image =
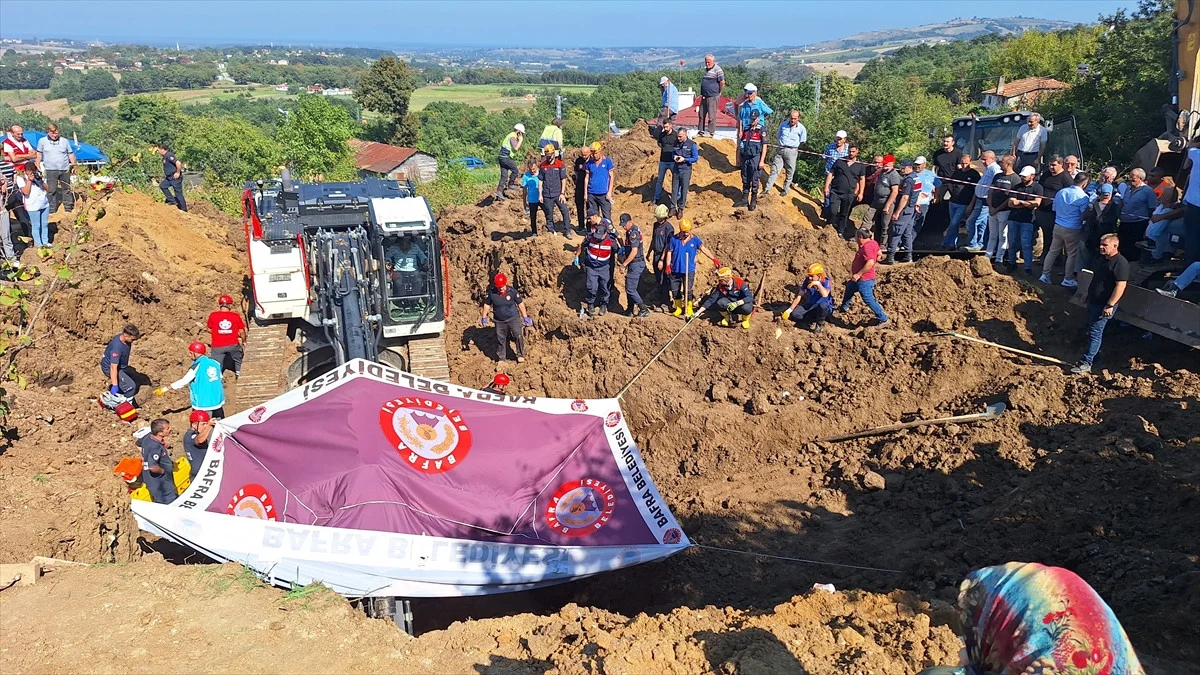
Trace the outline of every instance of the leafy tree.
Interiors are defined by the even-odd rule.
[[[70,101],[74,101],[81,100],[82,94],[81,77],[80,73],[73,71],[64,71],[63,73],[54,77],[51,82],[48,99],[66,98]]]
[[[4,67],[0,67],[0,89],[8,90],[25,89],[42,89],[50,87],[50,83],[54,75],[53,69],[49,67],[35,66],[21,66],[16,64],[10,65],[6,64]]]
[[[243,120],[229,117],[189,117],[174,149],[178,156],[189,168],[205,172],[207,182],[214,185],[237,185],[249,180],[274,174],[276,166],[280,165],[281,147],[259,128]]]
[[[1100,26],[1082,26],[1072,30],[1048,32],[1040,31],[1028,31],[1001,44],[990,59],[990,69],[993,74],[1003,75],[1010,80],[1029,77],[1050,77],[1069,82],[1075,79],[1079,64],[1090,62],[1095,55],[1100,36],[1104,29]]]
[[[114,97],[120,92],[117,81],[112,74],[104,70],[90,70],[84,73],[80,81],[80,95],[79,100],[86,101],[94,101]]]
[[[390,56],[386,56],[376,61],[362,76],[357,85],[354,96],[362,107],[380,114],[390,120],[393,130],[390,142],[399,145],[412,145],[417,137],[415,121],[409,118],[409,106],[412,93],[418,85],[416,73],[405,62]]]
[[[346,141],[355,133],[355,126],[345,109],[330,103],[325,97],[309,94],[301,94],[286,123],[280,128],[277,139],[282,147],[282,155],[299,177],[309,178],[320,175],[327,180],[339,180],[352,179],[356,174],[351,151]]]

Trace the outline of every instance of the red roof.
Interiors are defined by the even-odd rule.
[[[390,172],[420,151],[414,148],[396,146],[357,139],[349,139],[348,143],[355,153],[355,164],[356,168],[377,173],[385,174]]]
[[[731,98],[721,97],[718,104],[718,111],[716,117],[716,127],[736,128],[738,120],[732,115],[733,103]],[[675,119],[675,125],[695,128],[699,127],[699,114],[700,98],[696,97],[697,103],[691,107],[678,112]]]
[[[1009,98],[1021,96],[1034,92],[1053,90],[1060,90],[1070,88],[1069,84],[1052,78],[1044,77],[1031,77],[1003,83],[999,88],[994,87],[982,93]]]

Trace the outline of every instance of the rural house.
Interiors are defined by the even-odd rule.
[[[1034,77],[1021,79],[1006,83],[1003,77],[1000,77],[997,86],[982,93],[982,103],[987,109],[996,111],[1020,108],[1028,108],[1036,104],[1037,100],[1046,93],[1064,90],[1069,88],[1070,84],[1046,77]]]
[[[355,154],[354,163],[360,175],[400,180],[411,180],[417,183],[427,182],[435,179],[438,167],[436,158],[429,154],[415,149],[350,138],[348,142]]]
[[[737,122],[733,114],[733,104],[732,99],[720,97],[717,110],[714,138],[736,140],[737,132]],[[690,130],[699,130],[699,98],[693,94],[690,99],[685,97],[690,91],[680,93],[680,110],[676,116],[675,122],[677,126],[682,126]]]

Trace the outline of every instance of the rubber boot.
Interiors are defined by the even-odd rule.
[[[746,315],[744,319],[740,322],[743,329],[750,329],[750,316]]]
[[[682,316],[684,308],[684,301],[680,300],[673,301],[674,306],[674,310],[672,313],[672,315],[677,317]]]
[[[686,317],[690,319],[695,316],[693,305],[693,301],[686,301],[686,309],[685,313]]]
[[[758,191],[757,189],[751,191],[749,198],[748,205],[748,211],[754,211],[757,205]]]
[[[722,318],[718,325],[726,327],[731,326],[731,317],[730,313],[726,312],[722,312]]]

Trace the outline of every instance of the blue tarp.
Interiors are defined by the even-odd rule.
[[[68,138],[68,142],[75,155],[77,161],[82,164],[99,165],[103,165],[109,163],[109,157],[101,152],[99,148],[93,145],[77,142]],[[46,135],[44,132],[26,130],[23,135],[30,144],[36,150],[38,142]]]

